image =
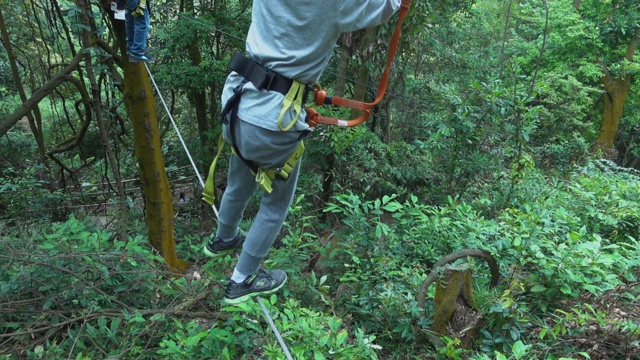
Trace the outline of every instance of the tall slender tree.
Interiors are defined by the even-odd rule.
[[[169,268],[179,272],[185,270],[189,264],[178,258],[176,250],[173,217],[173,201],[170,186],[165,168],[156,108],[156,103],[147,69],[146,63],[131,63],[124,57],[121,62],[124,75],[124,101],[132,123],[135,154],[138,162],[145,203],[148,234],[151,244],[164,258]],[[115,19],[112,12],[109,16],[115,36],[116,44],[121,55],[126,53],[126,30],[123,22]],[[105,0],[101,2],[104,12],[110,13],[110,0]]]
[[[574,6],[588,25],[598,30],[600,34],[602,47],[596,58],[601,70],[600,81],[604,90],[602,123],[597,140],[598,146],[606,150],[612,148],[623,116],[623,111],[626,100],[633,83],[634,71],[631,65],[637,52],[640,38],[640,7],[636,0],[614,0],[606,2],[591,0],[574,0]]]

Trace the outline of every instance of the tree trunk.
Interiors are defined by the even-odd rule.
[[[145,63],[130,63],[126,57],[123,62],[124,82],[125,89],[124,94],[125,105],[132,120],[135,154],[139,164],[141,180],[145,202],[148,233],[151,244],[164,258],[171,271],[182,272],[187,268],[188,264],[177,257],[174,234],[173,211],[173,201],[161,149],[160,134],[156,109],[156,103],[151,86]],[[124,22],[116,20],[110,15],[117,41],[122,54],[126,51],[125,29]],[[102,6],[108,12],[110,0],[102,0]]]
[[[603,74],[601,81],[605,89],[603,120],[597,142],[598,146],[605,150],[610,150],[613,146],[622,115],[625,102],[631,86],[632,74],[624,73],[614,78],[609,72],[605,65],[601,63],[601,67]],[[640,26],[636,30],[629,44],[625,56],[626,61],[632,62],[640,40]]]
[[[124,66],[125,80],[125,91],[124,95],[125,103],[132,120],[135,153],[140,169],[140,175],[145,199],[148,233],[151,244],[165,259],[170,268],[179,271],[186,269],[187,264],[177,258],[174,235],[173,212],[173,201],[161,149],[160,135],[156,110],[156,106],[149,78],[146,72],[144,63],[135,64],[127,62]]]
[[[472,289],[473,283],[471,270],[467,268],[460,269],[448,268],[444,271],[444,281],[436,280],[436,290],[434,298],[434,309],[432,329],[437,334],[453,338],[457,338],[461,340],[461,347],[465,349],[471,349],[473,343],[473,339],[477,333],[482,316],[477,307]]]
[[[190,90],[190,99],[195,108],[196,119],[198,126],[198,131],[201,145],[200,150],[201,154],[200,158],[207,158],[204,156],[213,154],[213,143],[208,137],[208,133],[210,128],[207,116],[207,103],[205,89],[203,88]],[[198,67],[202,63],[202,58],[198,44],[198,36],[196,35],[192,43],[188,44],[186,49],[190,59],[191,63],[194,67]],[[194,13],[194,0],[187,0],[185,3],[185,11],[188,12]],[[198,164],[201,166],[206,166],[206,164]]]
[[[597,141],[599,147],[607,150],[613,147],[615,138],[617,133],[622,115],[625,102],[631,86],[631,75],[621,78],[617,78],[605,86],[603,120]]]
[[[7,30],[2,11],[0,11],[0,31],[8,58],[13,78],[20,98],[23,103],[27,102],[27,96],[24,89],[17,64],[17,61],[12,48],[8,31]],[[41,129],[35,123],[41,123],[39,108],[36,102],[25,114],[37,144],[41,162],[46,166],[46,160],[44,142]],[[34,120],[34,115],[38,118]]]
[[[365,60],[366,56],[363,56],[362,62],[358,71],[355,87],[353,99],[359,101],[364,101],[366,95],[368,83],[369,71],[366,64]],[[366,29],[364,37],[362,42],[363,54],[367,54],[369,46],[372,46],[375,41],[378,27],[371,27]],[[351,114],[351,119],[356,118],[363,113],[359,110],[352,109]]]

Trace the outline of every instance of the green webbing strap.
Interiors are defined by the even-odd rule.
[[[283,102],[281,111],[278,118],[278,125],[281,131],[287,131],[291,129],[295,124],[301,112],[302,108],[302,103],[304,96],[306,85],[294,79],[291,87],[288,92],[285,96]],[[293,105],[295,113],[294,117],[289,124],[283,127],[282,125],[282,121],[286,112]]]
[[[213,205],[215,200],[214,174],[216,164],[219,157],[225,144],[225,142],[221,134],[218,141],[218,149],[216,155],[213,160],[211,165],[209,171],[204,187],[202,197],[203,201],[207,202],[209,205]]]
[[[241,155],[236,152],[235,146],[232,146],[232,151],[244,161],[256,177],[256,181],[263,190],[269,193],[273,192],[272,183],[273,180],[287,180],[289,176],[299,161],[304,151],[304,144],[301,140],[299,145],[286,162],[281,167],[274,169],[263,169],[259,168],[255,171],[255,164],[252,169],[251,162],[247,162]],[[281,131],[288,131],[294,126],[302,110],[302,106],[306,85],[294,79],[291,87],[284,98],[281,111],[277,123]],[[203,191],[202,200],[213,206],[215,199],[214,174],[216,164],[224,146],[225,142],[221,134],[218,143],[218,150],[210,167]],[[234,90],[234,95],[228,102],[223,112],[224,116],[231,111],[231,121],[234,120],[242,88],[247,81],[246,80]],[[291,122],[285,126],[281,125],[285,113],[292,105],[294,109],[295,115]],[[233,136],[233,124],[229,124],[232,130],[232,138]],[[233,102],[234,97],[238,98]]]
[[[290,174],[298,163],[304,152],[304,142],[301,141],[295,151],[281,167],[274,169],[258,169],[256,176],[256,181],[262,189],[268,193],[272,193],[272,180],[287,180]]]
[[[303,140],[299,144],[294,152],[285,163],[280,167],[282,168],[276,169],[275,175],[279,177],[284,180],[287,180],[290,174],[294,169],[300,160],[303,154],[305,149]]]
[[[289,176],[300,160],[304,152],[304,142],[301,140],[295,151],[281,167],[274,169],[258,169],[257,173],[253,173],[256,175],[256,182],[259,184],[260,188],[269,193],[273,192],[272,183],[275,180],[287,180]],[[218,150],[210,167],[203,191],[202,200],[213,206],[215,199],[214,175],[216,163],[219,157],[225,144],[223,137],[221,135],[218,142]]]

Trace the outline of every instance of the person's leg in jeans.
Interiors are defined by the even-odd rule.
[[[146,48],[147,44],[148,34],[148,25],[150,20],[149,17],[148,9],[144,7],[143,11],[143,15],[137,16],[132,16],[132,27],[133,33],[131,44],[130,52],[130,56],[139,58],[145,55]],[[129,30],[129,25],[126,29]]]
[[[125,14],[125,19],[126,39],[126,43],[127,47],[126,51],[128,56],[131,52],[131,48],[133,44],[133,37],[135,29],[134,26],[134,18],[129,9],[126,9]]]

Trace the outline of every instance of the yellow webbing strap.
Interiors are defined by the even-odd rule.
[[[269,193],[273,192],[272,183],[275,180],[287,180],[290,174],[300,160],[304,152],[304,143],[302,140],[293,153],[281,167],[274,169],[258,169],[256,176],[256,182],[259,184],[260,188]],[[215,198],[214,173],[216,164],[219,157],[225,144],[225,141],[221,135],[218,142],[218,150],[210,167],[203,191],[202,199],[210,205],[213,205]]]
[[[283,100],[282,108],[278,120],[278,126],[281,131],[288,131],[294,126],[302,110],[302,103],[304,96],[306,85],[294,79],[291,87]],[[272,185],[272,180],[287,180],[291,172],[295,167],[301,158],[304,151],[304,144],[302,140],[296,149],[286,162],[281,167],[274,169],[258,169],[256,176],[256,181],[263,190],[269,193],[273,192]],[[221,134],[218,143],[218,150],[210,167],[203,191],[202,200],[213,206],[215,199],[214,174],[216,164],[224,146],[225,142]],[[294,107],[295,115],[291,122],[285,126],[281,125],[285,113],[292,106]],[[231,150],[235,152],[233,146]]]
[[[219,157],[225,144],[225,142],[221,134],[218,141],[218,149],[216,155],[213,160],[210,166],[209,171],[204,187],[202,197],[203,201],[207,202],[209,205],[213,205],[215,200],[214,174],[216,164]]]
[[[294,80],[288,92],[283,99],[282,108],[278,118],[278,125],[281,131],[287,131],[291,129],[295,124],[302,110],[302,103],[304,96],[306,85],[296,80]],[[293,104],[295,115],[291,122],[285,126],[282,125],[282,121],[286,112]]]
[[[287,180],[290,174],[298,163],[304,152],[304,142],[301,141],[295,151],[281,167],[274,169],[258,169],[258,173],[256,175],[256,181],[262,189],[268,193],[272,193],[272,180]]]

